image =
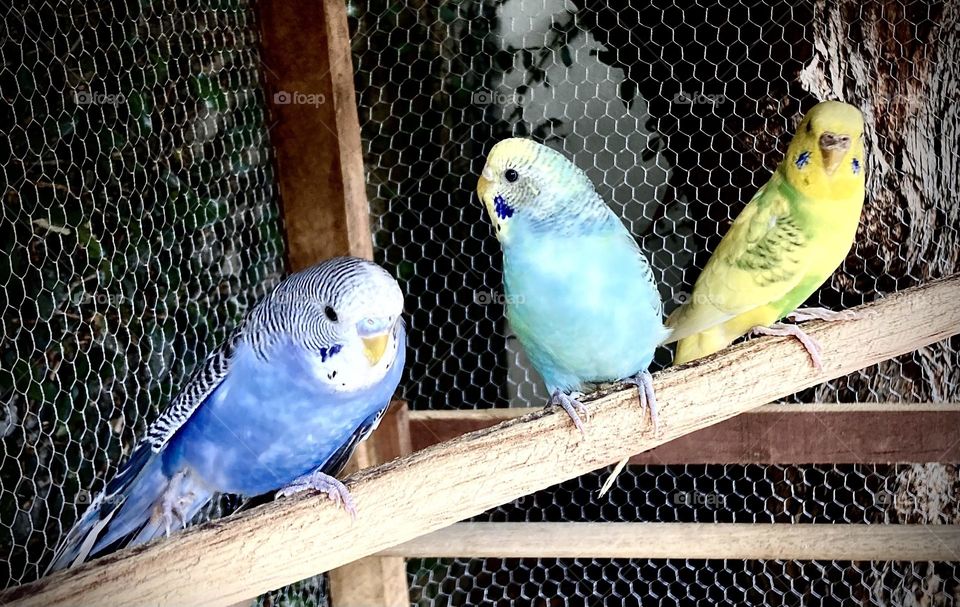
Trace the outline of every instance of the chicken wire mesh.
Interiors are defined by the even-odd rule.
[[[0,263],[2,454],[0,466],[0,546],[5,586],[35,579],[59,538],[197,364],[283,271],[283,243],[261,83],[255,8],[245,2],[169,2],[17,3],[4,6],[0,160],[5,186],[0,245],[8,262]],[[533,136],[567,152],[586,171],[650,254],[669,311],[680,301],[731,221],[781,156],[796,118],[815,101],[801,83],[823,15],[813,5],[728,2],[720,5],[532,0],[433,2],[375,0],[349,7],[356,79],[377,259],[397,274],[406,290],[411,340],[404,395],[415,409],[542,405],[546,395],[504,324],[498,245],[472,192],[486,152],[497,139],[514,134]],[[411,601],[415,605],[532,604],[689,604],[695,601],[742,604],[958,604],[956,564],[742,561],[417,559],[409,562]],[[476,517],[491,521],[957,522],[958,473],[953,466],[711,466],[630,467],[606,498],[595,497],[601,475],[590,474]],[[822,305],[845,308],[956,270],[956,217],[939,208],[936,221],[879,213],[875,202],[856,245],[840,273],[814,297]],[[907,401],[956,399],[956,343],[939,345],[795,396],[798,401]],[[891,1],[878,21],[907,26],[906,42],[943,44],[950,25],[942,10]],[[262,604],[326,604],[323,577],[261,597]],[[936,231],[935,259],[910,241],[911,235]]]
[[[245,2],[208,3],[199,8],[192,2],[174,0],[159,2],[3,2],[0,83],[0,163],[4,197],[0,222],[0,307],[3,315],[0,375],[0,582],[5,587],[37,578],[59,540],[131,450],[137,438],[208,353],[229,333],[243,312],[282,276],[284,247],[260,73],[257,27],[251,5]]]
[[[843,3],[835,16],[819,3],[533,0],[431,2],[385,0],[353,5],[351,15],[357,90],[378,261],[394,267],[405,284],[412,330],[405,396],[413,408],[448,409],[542,405],[549,397],[504,322],[500,249],[474,190],[487,151],[506,136],[529,136],[563,151],[585,170],[646,251],[658,276],[667,313],[680,304],[730,223],[777,164],[801,115],[817,101],[811,83],[817,67],[817,44],[834,18],[851,22],[850,30],[893,36],[901,51],[879,56],[877,69],[888,72],[884,97],[854,84],[868,119],[919,111],[902,103],[917,90],[897,82],[917,79],[920,90],[937,77],[905,73],[899,57],[918,47],[955,45],[956,11],[910,2]],[[706,604],[955,605],[960,599],[957,563],[458,558],[410,560],[407,565],[412,605],[673,605]],[[671,466],[629,467],[606,498],[596,497],[606,471],[576,479],[476,517],[480,521],[602,521],[842,523],[957,523],[960,479],[954,466],[824,465],[772,466],[743,465]],[[873,193],[853,250],[836,276],[811,298],[811,304],[843,309],[960,269],[954,247],[959,233],[955,197],[907,213],[904,202]],[[928,348],[793,396],[791,402],[886,402],[947,401],[958,397],[957,341]],[[870,132],[877,157],[908,157],[916,152],[878,143],[879,137],[895,131],[892,119],[887,132]],[[955,166],[960,145],[953,130],[942,167]],[[912,240],[934,233],[944,240],[919,252]],[[670,364],[670,352],[662,351],[654,367]],[[902,181],[908,174],[902,167],[885,178]],[[879,162],[873,163],[875,189],[881,184]],[[920,73],[923,51],[914,56]]]

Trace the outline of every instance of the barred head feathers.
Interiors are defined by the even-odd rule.
[[[500,240],[508,241],[514,219],[520,218],[532,227],[560,233],[582,232],[617,220],[595,189],[586,174],[562,154],[546,146],[525,138],[509,138],[498,143],[491,149],[477,186],[478,193],[486,208]]]
[[[370,261],[352,257],[340,257],[327,260],[317,265],[290,276],[282,282],[252,311],[244,331],[253,346],[261,352],[278,339],[284,336],[325,358],[337,353],[331,351],[363,337],[360,333],[374,334],[388,332],[400,318],[403,306],[403,296],[395,279],[381,267]]]

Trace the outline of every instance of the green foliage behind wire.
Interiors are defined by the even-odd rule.
[[[146,427],[204,357],[234,327],[238,318],[283,272],[282,229],[260,75],[258,28],[248,2],[78,2],[54,6],[21,0],[5,11],[0,49],[0,177],[3,199],[0,220],[0,308],[3,312],[0,352],[0,588],[35,579],[58,541]]]

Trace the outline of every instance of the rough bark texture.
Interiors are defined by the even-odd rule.
[[[960,179],[960,109],[956,102],[960,81],[960,2],[933,3],[886,0],[865,3],[847,0],[838,3],[818,1],[813,29],[815,57],[801,75],[802,84],[819,97],[846,100],[864,109],[869,153],[867,169],[868,198],[857,242],[846,263],[849,271],[836,274],[833,285],[841,292],[879,295],[960,270],[960,203],[957,192]],[[960,360],[957,339],[921,349],[916,353],[888,361],[817,390],[817,401],[843,393],[861,400],[873,400],[879,395],[902,395],[907,399],[945,401],[960,394]],[[955,466],[929,464],[911,466],[892,479],[897,503],[891,514],[900,522],[957,524],[960,486]],[[940,585],[948,571],[933,563],[890,563],[875,573],[874,592],[894,586],[887,599],[895,603],[941,604],[951,593],[950,584]],[[896,587],[898,580],[905,580],[903,568],[921,567],[928,583],[922,588]],[[876,281],[857,285],[852,275]]]
[[[864,110],[868,148],[867,183],[868,196],[856,243],[842,270],[834,276],[832,287],[843,294],[844,303],[859,303],[858,298],[870,299],[960,270],[960,202],[957,195],[960,157],[960,108],[955,101],[960,81],[960,40],[957,2],[935,3],[888,0],[863,3],[850,0],[837,3],[818,2],[813,28],[814,57],[800,77],[805,87],[818,97],[845,100]],[[952,344],[938,344],[819,389],[814,400],[873,400],[899,395],[906,400],[950,400],[960,394],[960,360],[956,340]]]

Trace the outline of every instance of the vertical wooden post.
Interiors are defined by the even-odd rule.
[[[263,72],[273,121],[270,136],[276,151],[280,191],[284,215],[290,269],[298,270],[329,257],[348,254],[371,259],[373,253],[368,204],[365,193],[363,162],[345,6],[342,0],[266,0],[260,4]]]
[[[285,224],[289,268],[295,271],[336,255],[351,255],[371,259],[373,255],[368,202],[366,196],[360,133],[354,86],[346,8],[344,0],[263,0],[259,7],[262,36],[262,65],[273,124],[269,133],[276,152],[279,184]],[[331,593],[336,607],[405,605],[409,602],[403,558],[370,558],[331,572]],[[378,452],[395,454],[410,444],[408,429],[405,443],[399,442],[395,425],[406,420],[405,409],[402,418],[395,414],[381,423],[381,430],[358,448],[351,466],[355,469],[383,461]]]
[[[405,559],[401,557],[386,557],[370,556],[329,571],[332,604],[336,607],[407,607],[409,603]],[[377,440],[362,454],[358,453],[348,467],[350,471],[391,460],[412,452],[408,411],[406,403],[395,403],[383,418],[376,435]]]

